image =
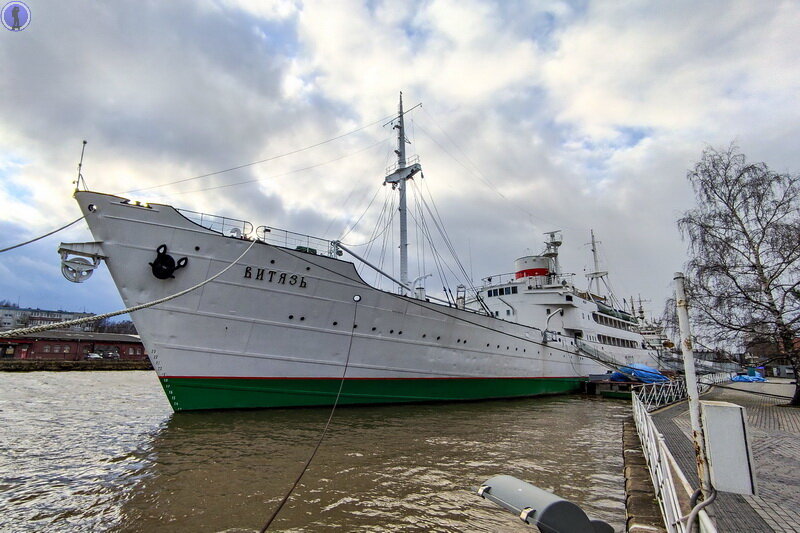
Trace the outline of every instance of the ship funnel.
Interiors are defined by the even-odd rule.
[[[518,279],[526,277],[546,276],[550,274],[550,258],[543,256],[525,256],[515,260],[515,279]]]

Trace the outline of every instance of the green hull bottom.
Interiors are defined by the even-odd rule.
[[[524,397],[541,395],[564,394],[581,390],[585,379],[580,377],[554,377],[550,378],[480,378],[464,379],[458,378],[436,379],[346,379],[343,385],[338,405],[456,401]],[[222,409],[318,406],[333,405],[342,380],[330,379],[214,378],[192,377],[162,377],[161,383],[174,411],[213,409]]]

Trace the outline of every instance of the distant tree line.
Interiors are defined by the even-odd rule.
[[[110,333],[133,334],[137,334],[137,331],[132,321],[126,320],[113,321],[107,318],[97,320],[93,329],[97,332]]]

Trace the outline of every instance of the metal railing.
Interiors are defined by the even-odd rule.
[[[666,444],[663,436],[657,429],[644,404],[639,399],[637,394],[632,394],[632,402],[635,422],[645,456],[658,503],[661,509],[667,531],[671,533],[685,533],[688,529],[685,519],[689,514],[691,510],[682,508],[679,496],[679,490],[685,494],[684,499],[689,501],[693,492],[692,488]],[[702,510],[698,513],[701,533],[716,533],[716,528],[705,511]]]
[[[184,216],[193,222],[210,230],[219,232],[227,236],[250,238],[253,231],[253,225],[247,221],[220,216],[180,209],[178,211]]]
[[[341,255],[335,241],[330,241],[316,237],[267,226],[260,226],[254,229],[253,225],[248,221],[186,210],[179,209],[180,213],[193,222],[208,229],[218,232],[226,236],[248,239],[255,238],[263,242],[309,253],[325,255],[331,257],[336,257]]]
[[[633,388],[632,403],[634,418],[658,502],[664,519],[668,533],[685,533],[689,528],[686,519],[692,510],[681,506],[681,499],[689,502],[694,491],[666,444],[664,437],[655,426],[650,412],[665,406],[687,399],[688,393],[685,382],[682,378],[663,383],[646,384]],[[698,389],[701,395],[711,389],[712,385],[730,380],[732,373],[726,372],[702,375],[698,382]],[[716,533],[716,528],[704,509],[697,514],[701,532]],[[682,493],[683,498],[678,497]]]
[[[292,249],[314,254],[325,255],[329,257],[336,257],[342,255],[335,241],[330,241],[308,235],[293,232],[286,230],[265,226],[259,226],[256,230],[256,238],[263,242]]]
[[[651,412],[661,408],[688,399],[688,392],[685,381],[681,378],[676,378],[668,382],[645,384],[634,386],[633,390],[638,397],[639,401],[643,404],[647,412]],[[707,393],[714,384],[730,381],[732,373],[728,372],[717,373],[701,375],[698,379],[698,390],[701,395]]]

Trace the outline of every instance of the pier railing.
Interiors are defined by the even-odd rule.
[[[682,507],[681,501],[690,501],[693,491],[689,483],[666,444],[663,435],[658,431],[646,406],[639,398],[639,394],[635,392],[632,396],[634,418],[658,502],[661,509],[667,531],[671,533],[685,533],[689,529],[686,519],[692,509]],[[717,530],[705,511],[701,510],[698,517],[701,533],[716,533]],[[660,398],[670,398],[669,393],[656,396]]]
[[[693,490],[666,444],[664,437],[657,429],[650,413],[662,407],[688,399],[686,384],[683,379],[676,379],[668,382],[641,385],[633,388],[632,403],[635,422],[649,470],[654,489],[669,533],[685,533],[689,528],[686,519],[692,509],[680,503],[691,501]],[[698,389],[701,395],[709,391],[714,384],[722,383],[730,380],[732,374],[729,372],[701,375],[698,380]],[[701,510],[698,517],[701,532],[716,533],[717,530],[705,511]]]
[[[643,405],[647,412],[651,412],[661,408],[688,399],[688,392],[685,381],[681,378],[677,378],[667,382],[638,385],[633,388],[635,394]],[[698,377],[698,390],[701,395],[709,391],[713,385],[731,380],[732,372],[718,372],[720,373],[706,374]]]

